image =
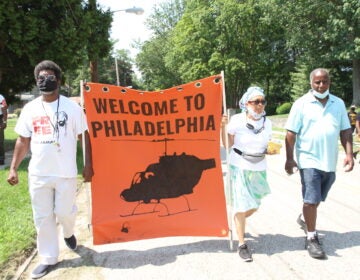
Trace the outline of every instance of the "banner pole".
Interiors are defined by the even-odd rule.
[[[229,171],[230,171],[228,158],[229,150],[229,143],[227,133],[224,138],[225,138],[225,143],[223,143],[225,150],[225,158],[227,170],[226,171],[225,191],[226,197],[226,203],[228,216],[229,232],[229,247],[232,252],[233,248],[233,220],[231,200],[231,191],[230,176]],[[227,107],[226,101],[225,84],[224,71],[221,71],[222,83],[223,110],[223,114],[228,116],[226,117],[230,118],[229,113]]]
[[[87,204],[87,213],[88,225],[88,229],[91,235],[92,235],[91,225],[92,227],[91,220],[91,210],[90,193],[91,183],[89,182],[83,182],[83,187],[85,187]],[[84,83],[82,79],[80,82],[80,104],[82,109],[84,110],[84,95],[83,91],[84,87]],[[82,132],[82,146],[83,162],[84,166],[85,164],[85,151],[86,149],[85,144],[86,146],[84,132]]]

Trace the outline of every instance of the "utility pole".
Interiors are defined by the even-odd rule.
[[[99,42],[99,39],[96,37],[92,37],[88,43],[88,55],[90,63],[90,70],[91,82],[93,82],[97,83],[99,80],[98,65],[99,55],[99,49],[96,49]],[[106,14],[102,15],[97,9],[97,5],[96,0],[89,0],[88,5],[89,3],[89,8],[88,10],[90,14],[90,15],[94,20],[94,25],[95,23],[94,29],[97,28],[96,23],[98,20],[102,21],[101,17],[106,17]],[[110,11],[111,15],[112,15],[117,12],[133,13],[134,14],[139,15],[143,14],[144,10],[142,8],[136,7],[132,7],[134,8],[122,9],[123,10]],[[106,30],[102,30],[103,33]],[[119,85],[119,81],[118,79],[118,83]],[[99,32],[98,29],[97,32]],[[117,62],[116,65],[117,67]]]

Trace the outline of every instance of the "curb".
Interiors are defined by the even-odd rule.
[[[37,253],[37,249],[35,248],[32,252],[30,256],[19,266],[15,274],[12,279],[13,280],[19,280],[22,275],[29,266],[32,260],[33,260]]]

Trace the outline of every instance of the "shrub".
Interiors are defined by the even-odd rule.
[[[276,113],[279,114],[288,114],[290,111],[292,104],[289,102],[287,102],[280,105],[280,106],[276,108]]]
[[[276,108],[277,108],[276,104],[270,104],[268,103],[265,109],[266,113],[267,116],[271,116],[276,114]]]

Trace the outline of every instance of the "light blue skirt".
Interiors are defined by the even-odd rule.
[[[230,200],[233,213],[241,212],[245,212],[251,209],[255,209],[259,208],[262,198],[271,193],[267,180],[267,176],[266,171],[257,171],[243,170],[236,166],[230,165],[230,182],[231,186],[229,194],[230,194]]]

